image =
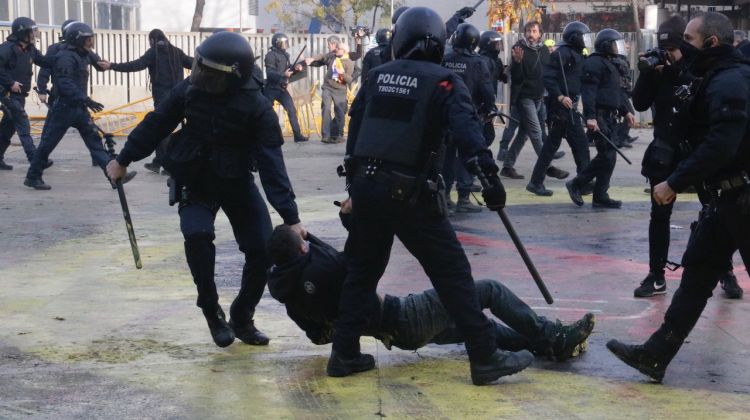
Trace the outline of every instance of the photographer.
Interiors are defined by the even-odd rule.
[[[664,323],[643,345],[628,345],[616,340],[607,342],[608,349],[624,362],[656,381],[661,381],[668,366],[698,321],[721,275],[729,270],[732,254],[739,249],[746,267],[750,266],[750,121],[750,64],[733,46],[732,22],[722,13],[708,12],[692,19],[686,26],[680,50],[687,66],[698,79],[690,86],[685,105],[680,108],[677,125],[686,135],[686,140],[692,149],[665,181],[653,186],[653,198],[658,205],[665,205],[675,201],[676,195],[692,185],[703,185],[711,198],[708,210],[698,222],[690,238],[682,260],[683,270],[681,282],[664,317]]]

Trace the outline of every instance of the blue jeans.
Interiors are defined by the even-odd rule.
[[[485,279],[475,283],[481,309],[489,309],[497,318],[508,326],[503,325],[493,321],[497,346],[502,349],[512,351],[528,349],[538,354],[544,354],[551,349],[555,339],[555,335],[560,325],[536,314],[533,310],[510,290],[498,281]],[[405,350],[415,350],[429,343],[442,344],[462,343],[464,338],[445,309],[434,289],[429,289],[422,293],[399,298],[400,307],[395,330],[389,333],[393,334],[392,345]]]
[[[503,156],[498,156],[503,158],[503,167],[508,168],[513,168],[527,137],[531,140],[533,148],[537,154],[541,151],[543,140],[542,124],[544,124],[544,115],[540,116],[543,108],[543,104],[542,99],[535,100],[528,98],[520,98],[511,108],[511,116],[520,121],[520,124],[511,120],[508,126],[504,131],[500,146],[501,153],[506,150]],[[513,135],[516,128],[520,128],[514,140]],[[511,138],[513,141],[511,145]]]

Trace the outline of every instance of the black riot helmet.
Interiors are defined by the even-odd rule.
[[[481,35],[479,41],[479,50],[484,51],[500,52],[502,44],[502,37],[498,32],[494,31],[484,31]]]
[[[398,19],[405,11],[409,9],[409,7],[407,6],[401,6],[395,10],[392,16],[392,25],[395,25]]]
[[[65,21],[64,21],[61,26],[61,31],[62,35],[61,38],[64,38],[64,35],[66,30],[69,25],[77,21],[78,20],[73,19],[69,19]]]
[[[607,28],[598,32],[594,44],[595,52],[602,54],[615,55],[625,55],[624,38],[621,33],[613,29]]]
[[[393,33],[392,45],[394,57],[433,62],[439,64],[442,60],[446,38],[446,28],[441,18],[434,10],[424,7],[414,7],[409,9],[401,15],[396,23]]]
[[[38,29],[36,23],[31,19],[27,17],[18,17],[12,22],[11,29],[11,33],[8,39],[33,43]]]
[[[452,46],[455,48],[461,48],[473,51],[475,50],[479,43],[480,37],[480,33],[478,29],[469,23],[463,23],[458,25],[457,29],[452,36]]]
[[[215,33],[204,40],[196,49],[192,72],[190,76],[191,84],[198,89],[213,94],[220,94],[240,87],[251,78],[254,65],[254,57],[252,49],[247,39],[236,33],[223,31]]]
[[[592,49],[594,44],[589,27],[583,23],[578,21],[572,21],[565,26],[562,37],[564,45],[567,45],[581,51],[585,48]]]
[[[74,22],[69,24],[64,31],[64,39],[67,44],[80,48],[84,48],[85,41],[86,39],[94,36],[94,31],[88,24],[81,22]]]
[[[271,41],[272,47],[281,50],[286,50],[289,46],[289,40],[286,34],[280,32],[274,34]]]
[[[383,29],[379,29],[376,33],[376,41],[378,45],[382,46],[388,44],[390,41],[392,36],[392,32],[391,30],[386,28],[381,28]]]

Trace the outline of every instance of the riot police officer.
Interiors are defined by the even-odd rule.
[[[181,185],[176,194],[187,262],[198,290],[197,304],[202,310],[215,343],[222,347],[230,345],[236,337],[248,344],[265,345],[269,339],[255,327],[253,320],[254,310],[262,295],[266,282],[266,272],[270,265],[265,246],[272,230],[268,210],[255,184],[249,169],[254,160],[268,200],[286,223],[303,234],[292,189],[286,171],[281,150],[283,140],[277,116],[270,103],[261,92],[261,81],[253,77],[254,57],[248,41],[238,33],[218,32],[205,39],[197,48],[191,76],[177,85],[163,102],[132,132],[118,157],[109,164],[107,171],[112,180],[121,178],[130,163],[149,156],[163,138],[167,136],[185,119],[185,124],[179,137],[170,141],[163,162],[176,183]],[[230,309],[230,319],[228,323],[219,302],[214,280],[215,250],[214,220],[219,209],[223,210],[229,220],[240,250],[246,255],[240,290]]]
[[[388,44],[382,48],[380,55],[380,60],[381,64],[386,63],[393,60],[394,58],[390,39]],[[398,19],[405,11],[410,8],[407,6],[402,6],[394,10],[392,14],[391,19],[392,26],[391,27],[391,32],[395,27],[395,25]],[[363,74],[367,74],[364,71]]]
[[[590,29],[583,23],[575,21],[567,24],[563,32],[562,42],[550,57],[549,65],[544,69],[544,83],[549,95],[548,108],[550,124],[549,136],[543,144],[526,190],[541,196],[551,196],[553,192],[544,187],[545,175],[559,147],[564,136],[571,149],[578,174],[590,163],[587,138],[584,132],[581,120],[577,115],[577,106],[581,91],[581,82],[584,64],[583,49],[593,44]]]
[[[12,22],[12,30],[6,41],[0,45],[0,102],[4,107],[3,117],[0,123],[0,169],[9,170],[13,167],[4,163],[4,154],[9,146],[13,134],[17,133],[27,158],[31,162],[36,149],[31,136],[29,119],[25,109],[25,100],[31,88],[31,79],[33,63],[39,66],[48,66],[48,62],[35,46],[37,27],[34,21],[26,17],[19,17]]]
[[[618,358],[654,380],[661,381],[669,364],[697,322],[720,277],[729,267],[732,254],[739,249],[746,267],[750,267],[750,120],[750,66],[732,46],[732,23],[725,15],[714,12],[709,12],[693,19],[686,25],[681,52],[691,72],[699,79],[691,85],[689,102],[680,109],[677,123],[693,150],[664,181],[656,185],[653,190],[654,201],[661,205],[673,202],[677,194],[691,185],[704,184],[712,198],[708,214],[700,220],[690,239],[682,260],[683,270],[681,282],[664,317],[664,324],[642,345],[627,345],[613,339],[606,345]]]
[[[391,29],[385,28],[381,28],[376,33],[375,39],[376,37],[377,46],[369,50],[365,55],[362,62],[361,83],[364,83],[367,73],[373,68],[382,64],[382,55],[385,50],[389,48],[392,34]]]
[[[111,158],[103,147],[101,138],[91,123],[91,117],[88,111],[100,112],[104,106],[90,98],[87,94],[90,58],[90,52],[95,42],[93,29],[88,25],[80,22],[70,24],[66,32],[66,45],[55,55],[52,75],[56,99],[45,122],[39,147],[26,174],[24,185],[39,190],[48,190],[52,188],[42,180],[43,169],[48,166],[47,159],[70,127],[74,127],[78,130],[97,165],[104,169]],[[135,175],[133,171],[123,181],[127,182]]]
[[[460,23],[451,38],[451,50],[445,54],[442,65],[457,74],[467,86],[475,109],[482,121],[488,120],[487,116],[495,109],[495,96],[492,90],[492,82],[489,67],[486,60],[478,55],[475,51],[479,43],[480,33],[476,27],[467,23]],[[443,172],[446,183],[446,194],[449,194],[455,180],[458,197],[454,210],[459,213],[480,212],[482,208],[472,203],[469,199],[474,177],[464,167],[463,163],[458,159],[456,145],[449,141],[447,149]]]
[[[480,36],[478,54],[485,59],[490,71],[492,91],[496,103],[499,82],[507,83],[508,79],[503,62],[499,55],[502,45],[502,38],[496,31],[484,31]],[[488,147],[494,142],[495,134],[493,119],[486,120],[484,127],[484,134]]]
[[[286,51],[289,46],[289,38],[283,33],[275,33],[272,38],[271,43],[271,48],[266,55],[264,60],[266,71],[266,83],[264,89],[264,93],[270,102],[278,101],[286,111],[293,133],[294,141],[298,143],[308,141],[308,138],[302,134],[298,120],[295,105],[293,100],[287,89],[290,77],[304,70],[302,64],[298,63],[291,63],[289,53]]]
[[[446,37],[445,26],[437,13],[428,8],[414,7],[401,14],[394,30],[392,44],[396,59],[371,70],[366,85],[361,88],[352,106],[346,165],[353,210],[352,225],[346,246],[348,272],[339,302],[339,316],[336,320],[332,351],[327,368],[328,375],[338,377],[374,368],[374,357],[360,353],[359,340],[368,322],[366,305],[387,265],[394,236],[399,238],[425,269],[445,307],[466,339],[473,383],[479,385],[522,370],[531,363],[534,355],[525,351],[510,353],[497,350],[491,323],[480,310],[468,260],[445,214],[436,155],[442,147],[442,132],[449,129],[465,163],[488,178],[490,186],[482,193],[489,207],[497,210],[505,206],[505,192],[497,175],[497,167],[484,143],[480,123],[472,106],[467,87],[459,76],[440,65]]]
[[[609,197],[608,192],[610,179],[614,170],[617,155],[614,147],[605,140],[602,135],[612,139],[615,132],[618,114],[625,117],[631,126],[635,123],[634,115],[628,111],[624,94],[621,88],[621,76],[613,60],[624,51],[624,40],[622,35],[614,29],[607,28],[597,33],[594,45],[595,51],[584,62],[581,92],[583,104],[583,113],[587,128],[593,132],[597,154],[585,168],[573,179],[566,183],[566,187],[573,202],[580,207],[584,204],[581,195],[581,188],[595,178],[592,207],[607,208],[621,208],[622,202]]]

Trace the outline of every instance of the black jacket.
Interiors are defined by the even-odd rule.
[[[164,95],[178,83],[185,78],[183,69],[191,69],[193,64],[193,58],[187,55],[180,49],[164,41],[159,41],[155,46],[150,48],[140,57],[132,61],[121,63],[111,63],[111,69],[120,72],[136,72],[148,69],[149,76],[155,100],[162,100]]]
[[[499,56],[499,52],[493,51],[479,50],[479,55],[484,58],[490,71],[493,93],[496,97],[499,84],[499,82],[508,83],[508,78],[505,72],[505,67],[502,60]]]
[[[288,79],[284,74],[290,67],[292,65],[289,54],[285,51],[274,47],[272,47],[265,56],[264,61],[266,72],[266,89],[286,89],[288,83]]]
[[[55,56],[52,75],[52,79],[54,87],[53,94],[59,98],[62,102],[72,106],[81,106],[88,98],[87,87],[88,89],[90,56],[90,52],[65,44],[64,44]]]
[[[677,168],[666,181],[674,191],[681,192],[691,185],[700,185],[703,181],[715,182],[737,175],[739,171],[750,171],[750,66],[740,53],[727,45],[707,49],[690,67],[694,75],[702,79],[695,82],[694,94],[687,105],[682,107],[678,116],[678,123],[685,127],[684,131],[694,149],[688,156],[679,163]]]
[[[628,114],[629,110],[626,104],[626,98],[621,85],[621,76],[617,67],[612,61],[612,57],[598,53],[594,53],[587,58],[584,63],[581,92],[585,119],[596,119],[597,111],[604,110],[616,110],[622,115]]]
[[[525,98],[540,100],[544,95],[543,68],[549,64],[549,52],[547,48],[541,44],[537,47],[530,47],[524,38],[514,45],[523,48],[524,52],[522,61],[519,63],[511,59],[511,104],[515,104],[518,99]]]
[[[189,78],[178,84],[155,110],[146,115],[145,119],[132,131],[117,159],[122,166],[149,156],[163,139],[170,135],[181,122],[186,119],[182,132],[184,137],[201,141],[207,149],[205,154],[211,162],[229,161],[238,163],[230,166],[212,167],[215,172],[235,167],[238,172],[232,175],[249,176],[249,163],[255,160],[266,198],[287,224],[300,223],[294,195],[286,170],[281,149],[283,139],[277,116],[268,100],[263,96],[258,86],[252,78],[245,87],[234,90],[228,95],[208,95],[192,89]],[[231,128],[234,138],[227,138],[222,133]],[[241,115],[227,115],[237,109],[242,109]]]
[[[742,41],[738,44],[736,48],[744,57],[749,58],[750,58],[750,40],[747,40],[747,39]]]
[[[460,76],[469,90],[474,105],[477,111],[481,114],[488,114],[495,107],[495,90],[493,90],[493,80],[488,62],[485,58],[474,52],[468,51],[464,49],[454,48],[446,54],[443,59],[443,66]]]
[[[54,64],[54,58],[57,54],[66,44],[63,42],[59,42],[49,46],[45,54],[45,59],[48,60],[49,67],[41,67],[38,72],[37,77],[37,89],[40,94],[49,94],[48,84],[52,75]],[[104,71],[99,65],[98,62],[103,60],[94,52],[90,51],[88,52],[89,58],[89,62],[97,71]]]
[[[269,291],[276,300],[285,305],[289,317],[303,330],[311,341],[316,344],[326,344],[332,341],[333,323],[337,316],[339,299],[347,272],[344,253],[338,251],[308,232],[309,252],[283,265],[273,267],[268,280]],[[380,301],[374,293],[364,304],[367,309],[369,323],[366,331],[377,331],[380,321]]]
[[[373,68],[378,66],[382,64],[383,60],[382,56],[384,51],[390,47],[389,43],[385,43],[377,46],[369,50],[365,55],[362,62],[361,83],[364,83],[367,73]]]
[[[12,40],[8,40],[0,45],[0,91],[4,92],[9,91],[11,87],[16,81],[22,84],[21,89],[22,93],[28,93],[31,88],[31,81],[33,64],[44,67],[48,67],[51,65],[50,60],[45,57],[32,45],[23,48],[19,42]]]
[[[661,72],[654,70],[641,71],[632,92],[632,99],[635,110],[643,112],[653,107],[654,138],[665,140],[676,146],[680,139],[674,136],[675,109],[680,107],[680,102],[675,95],[675,89],[684,84],[689,84],[692,78],[685,73],[681,75],[683,67],[680,61],[673,65],[665,66]]]

